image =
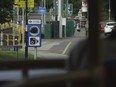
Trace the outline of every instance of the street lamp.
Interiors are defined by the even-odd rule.
[[[111,11],[110,4],[110,0],[109,1],[109,11],[108,9],[109,13],[109,21],[111,19],[110,16]]]

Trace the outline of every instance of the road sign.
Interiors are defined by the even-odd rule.
[[[46,8],[44,7],[39,7],[39,9],[38,14],[42,15],[46,14]]]
[[[68,4],[68,16],[72,16],[73,14],[73,4]],[[66,4],[64,4],[63,9],[63,10],[66,14],[66,7],[67,9]]]
[[[28,21],[28,46],[31,47],[40,47],[41,45],[41,20],[34,20],[36,19],[32,20],[33,19],[29,20]]]
[[[27,0],[15,0],[14,4],[15,2],[15,7],[25,8],[26,6],[25,5],[25,1]],[[34,0],[28,0],[28,8],[34,8]]]
[[[14,5],[15,7],[19,7],[19,0],[14,0]]]

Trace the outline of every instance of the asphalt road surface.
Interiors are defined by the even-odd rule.
[[[86,38],[86,34],[84,29],[83,28],[80,32],[76,31],[75,32],[74,36],[70,37],[68,37],[60,39],[42,39],[42,46],[37,48],[37,52],[36,49],[33,47],[29,47],[29,53],[34,54],[32,55],[37,55],[38,58],[43,58],[41,59],[48,58],[59,58],[57,57],[62,58],[67,58],[69,53],[70,53],[70,51],[75,44],[76,44],[81,40]],[[37,54],[34,53],[38,52],[37,53]]]

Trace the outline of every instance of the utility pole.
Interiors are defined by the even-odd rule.
[[[27,40],[28,36],[27,28],[28,24],[28,0],[25,1],[26,10],[25,8],[26,12],[25,10],[26,14],[25,12],[26,20],[26,26],[25,37],[26,35],[25,44],[26,42],[25,49],[25,60],[28,60],[28,38]]]
[[[68,18],[68,2],[70,1],[66,0],[66,18]]]
[[[24,35],[25,37],[24,30],[24,18],[25,14],[24,13],[25,11],[24,10],[26,9],[22,8],[22,50],[24,50]]]
[[[110,6],[110,0],[109,1],[109,11],[108,9],[109,13],[109,21],[111,19],[110,16],[111,11]]]
[[[28,60],[28,34],[27,30],[28,20],[28,0],[25,0],[25,8],[26,12],[25,10],[26,22],[26,26],[25,37],[26,37],[25,44],[26,42],[25,49],[25,60]],[[28,79],[28,68],[26,64],[25,63],[22,69],[22,74],[24,79]]]
[[[43,14],[41,15],[42,19],[41,17],[42,21],[42,30],[44,26],[44,15]],[[41,0],[41,7],[45,7],[44,6],[43,0]]]
[[[12,21],[13,33],[13,46],[15,46],[15,29],[14,25],[15,21],[15,6],[13,6],[13,17]]]
[[[46,14],[44,14],[44,24],[46,24]],[[44,0],[44,8],[46,8],[46,0]]]
[[[54,20],[57,21],[58,19],[57,15],[58,17],[58,0],[53,0],[53,6],[54,16]],[[53,15],[53,14],[52,13],[52,15]]]
[[[19,7],[17,7],[17,30],[19,26]]]
[[[58,0],[58,15],[59,27],[59,38],[62,38],[62,1],[60,0]]]

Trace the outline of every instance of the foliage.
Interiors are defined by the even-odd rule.
[[[17,51],[19,52],[15,51],[0,51],[0,60],[16,60],[14,59],[18,58],[18,60],[24,60],[25,59],[25,55],[23,51]],[[29,59],[33,59],[33,55],[31,54],[29,54]]]
[[[112,8],[108,6],[110,6],[109,0],[101,0],[102,5],[100,9],[101,11],[102,22],[103,21],[108,21],[109,19],[109,8]],[[111,20],[113,20],[113,16],[112,9],[110,13],[112,15],[110,16]]]
[[[72,3],[74,8],[73,7],[74,14],[78,14],[77,13],[81,7],[81,0],[68,0],[70,4],[71,3]],[[46,0],[46,6],[48,10],[50,8],[53,7],[53,1],[55,0]],[[35,0],[35,3],[38,3],[38,5],[41,5],[41,1],[43,0]],[[67,0],[64,0],[64,2],[65,4]]]
[[[74,15],[78,15],[77,14],[79,10],[80,8],[81,10],[81,6],[82,0],[68,0],[70,1],[68,2],[73,4],[73,11]]]
[[[13,6],[13,0],[0,0],[0,22],[1,24],[7,22],[9,22],[10,21],[12,17],[11,18],[12,13],[11,15]]]
[[[12,19],[13,5],[14,0],[0,0],[0,23],[3,23],[8,22]],[[108,18],[108,11],[109,7],[108,9],[109,4],[109,0],[101,0],[103,3],[103,7],[101,9],[101,13],[103,17],[101,18],[107,20]],[[74,15],[77,15],[78,12],[81,7],[82,0],[68,0],[69,3],[72,3],[73,5],[73,11]],[[49,8],[53,7],[53,1],[55,0],[46,0],[46,6],[48,10]],[[44,0],[34,0],[36,5],[39,6],[43,5],[42,4],[42,1]],[[64,0],[64,4],[65,3],[68,1],[66,0]],[[111,13],[112,15],[112,12]]]

